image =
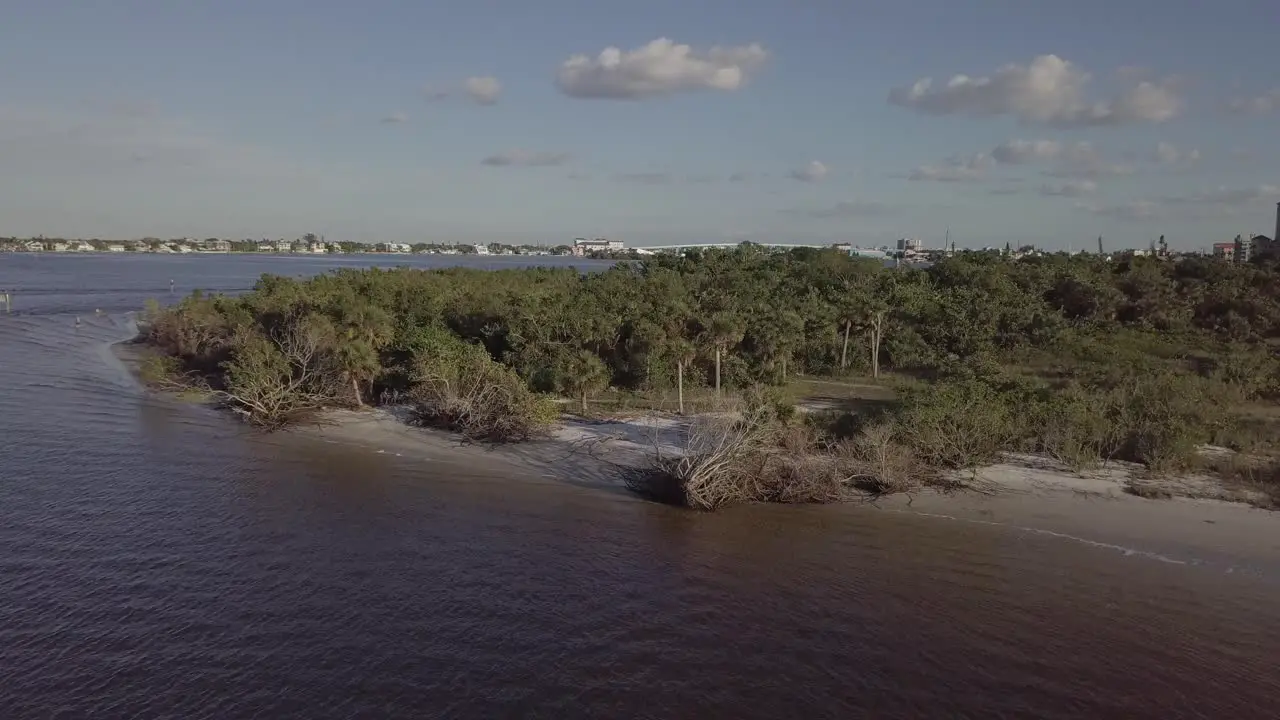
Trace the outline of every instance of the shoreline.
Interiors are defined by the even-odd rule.
[[[1023,534],[1050,536],[1104,550],[1176,564],[1221,566],[1225,572],[1249,571],[1250,566],[1273,565],[1266,573],[1280,575],[1280,513],[1249,505],[1212,478],[1192,475],[1144,481],[1167,488],[1174,496],[1154,499],[1132,495],[1124,486],[1140,467],[1119,462],[1094,471],[1074,473],[1041,456],[1008,454],[1000,461],[978,470],[985,491],[925,489],[891,495],[857,497],[825,507],[910,515],[950,522],[1001,527]],[[681,425],[680,419],[653,413],[612,420],[590,420],[564,415],[545,438],[504,445],[474,445],[447,431],[417,427],[407,423],[407,407],[324,410],[315,420],[279,431],[301,437],[452,466],[462,465],[516,481],[554,482],[596,491],[620,492],[647,503],[624,488],[620,469],[641,463],[655,445],[673,446]],[[110,344],[112,352],[144,391],[181,401],[177,395],[145,388],[138,377],[138,366],[146,351],[135,337]]]

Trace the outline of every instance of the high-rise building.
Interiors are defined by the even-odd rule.
[[[1235,261],[1246,263],[1253,259],[1255,247],[1254,237],[1251,235],[1247,237],[1243,235],[1237,235],[1234,241],[1235,249]]]

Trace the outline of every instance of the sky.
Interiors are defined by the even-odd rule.
[[[1162,234],[1174,249],[1202,248],[1244,233],[1273,234],[1280,193],[1280,19],[1273,0],[1077,0],[1072,3],[1029,3],[1018,0],[648,0],[642,4],[607,0],[185,0],[0,0],[0,236],[99,237],[296,237],[309,232],[352,241],[560,243],[581,236],[615,238],[637,246],[690,242],[850,242],[869,248],[913,236],[936,248],[947,234],[961,247],[1034,244],[1055,249],[1145,246]]]

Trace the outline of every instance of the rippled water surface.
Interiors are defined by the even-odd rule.
[[[126,313],[175,287],[244,290],[263,272],[306,274],[370,261],[322,258],[0,255],[0,288],[15,288],[14,313],[0,319],[0,718],[711,717],[1273,718],[1280,691],[1280,592],[1268,579],[1171,564],[1010,529],[859,508],[748,508],[705,517],[654,506],[620,493],[539,479],[487,477],[465,467],[432,465],[287,434],[259,436],[215,412],[141,394],[107,346],[129,334]]]

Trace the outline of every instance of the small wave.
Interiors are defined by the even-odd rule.
[[[972,524],[998,527],[1033,534],[1057,538],[1103,549],[1116,551],[1127,557],[1141,557],[1164,563],[1178,565],[1203,565],[1202,561],[1175,558],[1151,551],[1147,551],[1118,544],[1110,543],[1045,529],[970,518],[963,518],[947,514],[886,508],[883,511],[949,520]]]

